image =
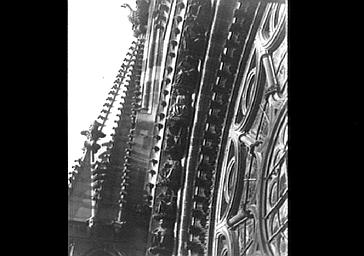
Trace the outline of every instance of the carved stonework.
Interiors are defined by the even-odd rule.
[[[288,235],[288,152],[287,7],[284,1],[223,0],[219,1],[197,0],[137,0],[135,9],[126,4],[121,5],[130,10],[129,20],[137,40],[133,42],[95,123],[86,131],[81,132],[86,138],[84,150],[89,153],[87,161],[79,159],[69,177],[69,195],[75,192],[80,187],[88,185],[87,195],[77,201],[83,208],[86,196],[89,201],[87,216],[91,215],[87,222],[78,221],[72,229],[73,234],[69,243],[69,256],[106,255],[166,256],[179,255],[204,256],[286,256]],[[110,141],[102,140],[105,136],[103,128],[117,111]],[[72,186],[84,169],[88,170],[88,180],[78,186]],[[115,109],[116,98],[121,104]],[[82,231],[75,231],[78,224]]]
[[[288,135],[287,116],[286,105],[280,112],[271,134],[272,138],[268,146],[263,168],[261,180],[261,190],[259,194],[260,223],[263,240],[267,250],[269,251],[271,255],[287,255],[288,237],[288,180],[287,166],[288,154]]]
[[[287,213],[288,205],[287,139],[287,43],[286,36],[287,10],[285,4],[277,3],[268,3],[252,8],[257,10],[250,36],[255,40],[248,40],[251,45],[244,46],[250,51],[241,70],[242,79],[237,79],[235,85],[237,95],[229,108],[234,114],[227,134],[224,152],[220,154],[222,158],[218,188],[216,203],[214,233],[213,237],[218,239],[218,243],[213,245],[214,255],[257,255],[280,256],[287,255]],[[235,13],[241,18],[251,15],[249,9],[253,6],[243,2]],[[234,29],[234,33],[239,33],[243,28]]]
[[[121,79],[118,83],[118,89],[126,76],[129,74],[132,79],[126,87],[125,96],[121,96],[124,100],[122,111],[118,117],[120,118],[115,128],[115,134],[112,135],[112,142],[102,144],[104,151],[100,154],[95,156],[99,159],[92,165],[92,192],[91,196],[94,204],[94,210],[89,222],[89,226],[94,230],[98,225],[100,230],[104,225],[109,226],[117,233],[121,231],[128,217],[125,213],[125,206],[128,202],[128,195],[127,191],[130,183],[130,178],[128,167],[133,164],[133,157],[132,150],[127,143],[119,143],[122,141],[126,142],[129,134],[134,136],[135,122],[136,113],[134,104],[136,99],[132,98],[139,92],[136,88],[139,84],[133,79],[140,74],[140,69],[138,66],[137,56],[142,54],[143,50],[143,43],[139,40],[136,46],[130,48],[131,52],[125,61],[124,66],[120,72]],[[94,128],[88,135],[93,139],[97,139],[104,136],[100,131]],[[111,97],[111,104],[105,114],[109,113],[117,94],[118,93],[114,93],[114,97]]]
[[[177,59],[175,75],[172,84],[171,99],[169,105],[168,113],[166,117],[166,127],[164,137],[164,145],[162,151],[162,159],[164,159],[164,167],[160,169],[160,173],[157,185],[155,202],[157,211],[154,215],[156,220],[167,220],[166,225],[168,238],[171,243],[164,247],[158,244],[151,247],[149,251],[153,254],[171,255],[174,244],[174,231],[175,221],[177,217],[177,193],[181,187],[181,179],[184,174],[184,168],[181,160],[186,156],[188,139],[191,126],[193,97],[192,96],[197,92],[200,79],[200,72],[199,67],[204,56],[207,38],[207,24],[202,23],[210,9],[208,1],[189,1],[188,4],[186,18],[182,33],[182,42],[179,49],[179,58]],[[201,223],[206,226],[206,216],[195,211],[195,216],[201,218]],[[202,247],[191,241],[189,245],[191,249],[201,251]],[[203,179],[201,179],[201,185],[207,186]],[[206,207],[208,203],[204,200],[200,200]],[[167,212],[166,205],[170,205]],[[159,222],[156,230],[161,226]]]
[[[150,0],[136,0],[136,8],[135,10],[127,3],[122,4],[121,7],[129,9],[130,13],[128,17],[130,22],[131,22],[133,31],[134,31],[134,36],[137,37],[142,34],[146,34],[148,20],[149,8]]]

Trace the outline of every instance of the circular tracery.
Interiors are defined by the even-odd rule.
[[[288,154],[287,151],[288,134],[287,123],[286,106],[280,114],[278,120],[274,129],[273,129],[271,142],[268,146],[266,158],[262,172],[263,178],[261,179],[263,183],[261,186],[262,190],[260,194],[261,214],[261,225],[263,229],[263,238],[268,248],[272,255],[287,255],[287,247],[288,205],[288,190],[287,167]]]
[[[232,196],[233,191],[236,179],[236,172],[234,171],[235,165],[235,157],[231,158],[227,168],[227,173],[224,186],[223,189],[225,202],[228,203],[229,203]]]
[[[233,249],[234,254],[239,251],[240,255],[249,255],[254,252],[270,256],[287,255],[287,212],[288,208],[287,151],[287,106],[281,107],[287,96],[287,60],[285,35],[286,31],[287,9],[284,4],[268,3],[264,14],[259,17],[261,21],[251,49],[249,58],[240,65],[244,69],[242,79],[238,78],[235,86],[239,86],[233,111],[234,115],[227,139],[226,149],[222,156],[221,176],[218,188],[216,223],[215,237],[218,238],[221,231],[227,228],[235,233],[227,233],[228,240]],[[261,60],[262,55],[272,59],[271,66]],[[237,149],[236,156],[231,155],[233,143]],[[224,250],[221,246],[216,255],[225,255]],[[235,140],[231,138],[239,138],[243,134],[244,140]],[[271,100],[270,95],[277,96]],[[227,242],[219,240],[218,244]],[[270,85],[279,85],[279,88]],[[254,144],[259,141],[263,144]]]
[[[224,235],[220,233],[218,236],[216,250],[216,255],[221,256],[227,256],[231,255],[230,249],[229,246],[229,239]]]
[[[237,154],[238,151],[234,142],[231,139],[228,145],[228,150],[226,155],[227,157],[222,168],[223,168],[221,184],[220,187],[222,188],[221,192],[220,201],[220,210],[219,219],[221,220],[226,217],[227,213],[231,207],[231,203],[233,199],[234,192],[237,181],[237,161],[238,163]]]
[[[269,51],[274,51],[276,47],[278,47],[281,43],[284,38],[285,33],[284,32],[286,24],[286,5],[278,3],[271,3],[267,9],[265,14],[264,14],[260,32],[259,35],[261,46],[265,49]]]
[[[233,129],[246,132],[250,129],[257,115],[259,106],[263,98],[263,92],[265,84],[265,73],[260,64],[256,51],[252,52],[249,62],[249,70],[246,75],[242,82],[241,88],[238,93],[238,104],[235,109],[235,116],[233,124]]]

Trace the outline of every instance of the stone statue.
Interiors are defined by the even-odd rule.
[[[180,161],[179,160],[177,161],[173,161],[173,165],[169,168],[166,170],[165,174],[159,184],[163,186],[167,186],[170,189],[176,193],[177,191],[180,187],[180,182],[181,178],[182,168]]]
[[[130,12],[130,14],[128,16],[129,21],[131,22],[133,26],[133,30],[135,29],[139,22],[138,14],[136,10],[132,9],[130,5],[127,3],[125,3],[120,6],[123,8],[128,8]]]
[[[161,219],[158,227],[152,231],[152,246],[155,247],[169,247],[173,242],[173,233],[171,228],[166,227],[165,223],[163,219]]]
[[[185,35],[183,43],[183,49],[186,51],[191,52],[195,55],[201,58],[204,52],[206,40],[206,36],[205,29],[202,25],[197,22],[194,22],[186,27],[184,34]]]
[[[175,123],[179,126],[187,126],[190,118],[190,110],[189,101],[186,96],[187,95],[178,95],[176,99],[176,102],[171,106],[169,116],[168,114],[167,120],[168,118],[169,123]]]
[[[185,55],[187,56],[184,56],[184,60],[179,64],[177,73],[174,85],[174,89],[179,90],[188,91],[186,92],[192,91],[195,89],[197,84],[199,80],[199,73],[197,67],[198,69],[199,60],[189,55]]]
[[[121,7],[129,9],[130,13],[128,16],[129,21],[132,23],[132,28],[134,32],[134,36],[138,37],[138,35],[146,32],[146,28],[148,20],[147,21],[148,17],[149,5],[150,1],[148,0],[137,0],[136,2],[137,8],[136,10],[132,9],[129,4],[125,3],[121,5]]]

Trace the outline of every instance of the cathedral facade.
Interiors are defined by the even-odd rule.
[[[288,97],[287,52],[287,1],[280,0],[138,0],[135,10],[131,9],[130,17],[136,39],[130,47],[98,118],[87,131],[81,131],[85,138],[84,156],[76,161],[68,189],[68,256],[182,256],[187,255],[236,256],[288,256],[288,128],[287,101]],[[106,132],[107,128],[112,128],[112,132]]]

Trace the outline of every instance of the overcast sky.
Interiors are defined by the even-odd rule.
[[[125,56],[134,38],[131,29],[131,25],[127,17],[130,11],[119,6],[123,3],[129,3],[133,8],[135,5],[135,1],[117,0],[68,0],[68,154],[69,170],[74,161],[82,156],[82,148],[85,137],[80,134],[81,130],[87,130],[99,114],[111,88]]]

